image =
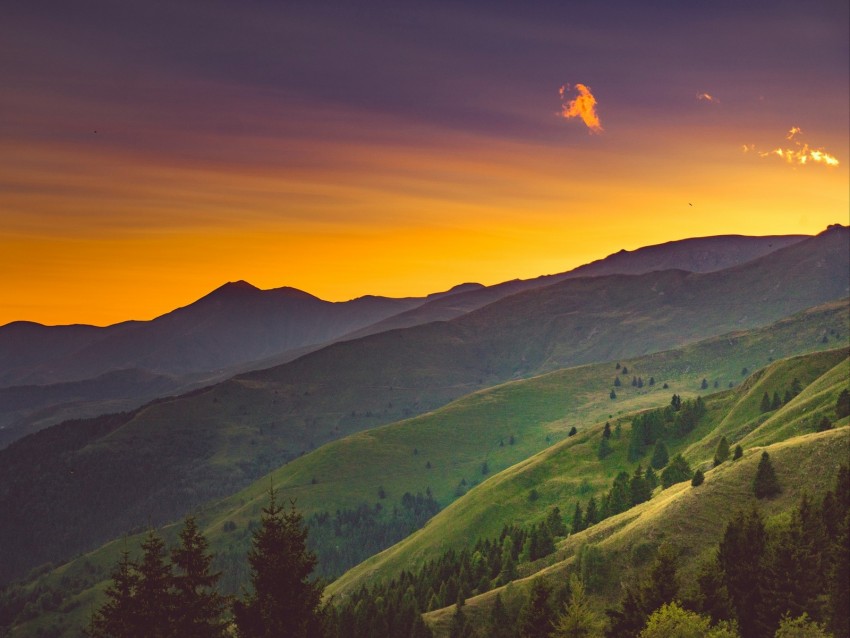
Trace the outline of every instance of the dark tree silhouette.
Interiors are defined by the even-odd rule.
[[[753,486],[754,492],[757,498],[768,498],[780,493],[781,489],[768,453],[764,451],[761,456]]]
[[[321,629],[319,606],[323,589],[321,585],[308,580],[316,564],[316,556],[306,549],[307,530],[302,523],[302,518],[292,501],[288,512],[277,505],[272,487],[269,491],[269,504],[263,511],[260,526],[254,534],[252,547],[248,555],[250,567],[252,591],[233,605],[238,635],[242,638],[270,638],[280,636],[304,638],[320,635]]]

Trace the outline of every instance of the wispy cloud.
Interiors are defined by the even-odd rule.
[[[744,152],[755,152],[760,158],[777,157],[793,165],[800,165],[821,164],[827,166],[838,166],[839,162],[837,158],[821,148],[811,148],[808,143],[795,140],[802,132],[801,127],[793,126],[786,135],[785,140],[793,141],[794,146],[790,148],[779,147],[768,151],[757,150],[754,144],[746,144],[742,146]]]
[[[574,99],[567,101],[567,92],[571,90],[568,84],[563,86],[558,90],[562,101],[562,109],[560,114],[563,118],[568,119],[579,117],[585,124],[592,133],[599,133],[604,130],[596,111],[597,100],[591,92],[590,88],[583,84],[577,83],[574,89],[579,93]]]
[[[706,92],[696,93],[696,100],[703,101],[716,104],[720,103],[719,99]]]

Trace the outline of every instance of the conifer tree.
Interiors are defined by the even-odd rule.
[[[151,638],[162,638],[170,636],[173,606],[169,590],[171,583],[171,567],[166,561],[166,550],[162,538],[151,529],[142,544],[143,556],[137,566],[138,580],[136,591],[136,602],[139,625],[145,628],[145,635]]]
[[[782,402],[780,397],[777,391],[774,391],[773,396],[771,403],[771,410],[776,410],[782,406]]]
[[[669,461],[669,455],[666,446],[663,441],[659,439],[656,443],[653,452],[650,463],[651,467],[657,470],[659,470],[665,467]]]
[[[528,600],[520,612],[519,621],[519,632],[520,638],[547,638],[552,628],[552,619],[553,615],[549,601],[550,591],[540,578],[534,580]]]
[[[770,397],[766,391],[763,396],[761,401],[760,408],[761,412],[764,413],[771,411],[771,402]]]
[[[681,454],[677,454],[665,468],[661,474],[661,483],[665,489],[676,483],[684,481],[692,476],[692,470],[687,462]]]
[[[238,635],[242,638],[271,638],[281,636],[304,638],[320,635],[320,605],[322,586],[308,580],[316,564],[316,556],[306,549],[307,531],[293,502],[287,512],[276,504],[274,488],[269,489],[269,504],[263,511],[260,526],[254,534],[252,546],[248,556],[251,573],[252,590],[245,598],[234,605],[234,613]]]
[[[575,507],[571,527],[571,532],[574,534],[579,532],[585,529],[585,522],[583,518],[583,514],[581,506],[577,500]]]
[[[767,536],[762,518],[755,508],[748,514],[739,511],[728,524],[719,547],[718,560],[724,574],[724,582],[735,609],[737,618],[744,636],[760,636],[763,631],[759,616],[763,605],[764,579],[764,564],[767,547]]]
[[[721,436],[715,451],[713,463],[715,467],[721,464],[729,458],[730,452],[730,446],[725,436]]]
[[[768,453],[769,452],[765,451],[762,453],[753,485],[754,492],[757,498],[769,498],[779,493],[781,489]]]
[[[209,553],[207,540],[197,527],[194,517],[189,516],[186,520],[180,535],[180,546],[171,550],[171,560],[176,572],[172,580],[175,592],[173,597],[174,607],[173,629],[176,635],[182,638],[214,638],[226,635],[226,622],[222,619],[227,601],[214,589],[222,573],[214,573],[210,571],[213,556]]]
[[[499,593],[496,597],[490,613],[487,635],[492,638],[513,638],[513,633],[512,628],[515,623],[512,622],[502,601]]]
[[[733,460],[737,460],[743,457],[743,450],[741,446],[740,445],[736,445],[733,456]]]
[[[642,467],[638,465],[630,481],[630,487],[631,505],[636,505],[651,499],[651,489],[644,475]]]
[[[572,426],[568,433],[568,437],[575,436],[573,435],[577,434],[577,428],[574,426]]]
[[[597,455],[601,461],[614,451],[613,450],[608,439],[603,436],[600,443]]]
[[[850,392],[845,387],[839,395],[836,401],[835,411],[837,419],[841,419],[847,416],[850,416]]]
[[[692,487],[697,487],[703,484],[704,480],[704,473],[698,468],[694,473],[691,483]]]
[[[608,439],[610,439],[612,435],[611,427],[609,422],[606,422],[603,431],[603,438]]]
[[[85,633],[91,638],[107,638],[111,637],[142,638],[143,634],[138,617],[138,610],[136,604],[136,591],[138,584],[138,576],[135,565],[129,557],[129,552],[124,550],[118,563],[112,571],[112,581],[105,591],[106,600],[93,616],[89,628]]]
[[[591,608],[582,582],[574,573],[569,580],[569,598],[564,610],[555,623],[554,631],[550,634],[550,638],[601,638],[603,634],[604,622]]]
[[[651,493],[659,484],[659,480],[655,472],[651,466],[648,466],[645,473],[645,478],[651,497]]]
[[[587,528],[597,523],[601,520],[599,515],[597,503],[595,497],[591,496],[586,507],[584,528]]]

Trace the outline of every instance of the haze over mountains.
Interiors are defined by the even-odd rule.
[[[246,374],[184,396],[155,403],[131,414],[51,428],[0,450],[0,511],[8,513],[0,538],[0,547],[18,547],[14,555],[3,556],[3,580],[19,574],[38,562],[60,559],[140,525],[169,521],[209,500],[230,494],[272,469],[324,443],[352,433],[434,409],[455,398],[501,382],[559,368],[641,355],[735,330],[761,326],[825,302],[846,298],[850,289],[850,234],[845,227],[834,227],[815,237],[787,243],[783,248],[724,270],[700,274],[676,270],[652,271],[643,274],[569,278],[508,296],[450,321],[436,322],[334,344],[281,366]],[[67,503],[60,511],[38,496],[62,492]],[[118,471],[121,485],[110,483]]]
[[[150,321],[130,321],[103,328],[82,325],[48,326],[20,321],[0,327],[0,447],[24,435],[60,421],[133,408],[157,397],[190,390],[247,370],[277,366],[333,341],[351,339],[395,329],[452,319],[516,293],[545,286],[570,278],[616,274],[638,274],[671,268],[694,272],[710,272],[743,263],[805,239],[802,235],[757,237],[727,236],[687,239],[618,253],[566,273],[527,280],[516,280],[487,287],[476,284],[461,284],[448,291],[421,298],[396,299],[368,296],[342,303],[327,302],[291,287],[262,291],[244,281],[227,283],[196,302]]]

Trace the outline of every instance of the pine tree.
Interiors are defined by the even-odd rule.
[[[773,394],[771,405],[771,410],[776,410],[782,406],[782,402],[780,396],[776,390]]]
[[[691,483],[692,487],[697,487],[703,484],[704,480],[704,473],[698,468],[694,473]]]
[[[839,395],[836,401],[835,411],[837,419],[841,419],[850,415],[850,392],[845,387]]]
[[[323,586],[307,581],[316,564],[316,556],[306,549],[307,530],[302,523],[302,518],[292,502],[288,512],[276,505],[275,492],[272,487],[269,491],[269,504],[263,511],[260,526],[254,534],[252,546],[248,556],[251,572],[252,592],[233,606],[238,635],[242,638],[270,638],[281,636],[304,638],[320,635],[319,607]]]
[[[661,474],[661,481],[662,485],[665,489],[676,483],[684,481],[692,476],[692,470],[687,462],[681,454],[677,454],[670,462]]]
[[[764,577],[764,564],[767,547],[767,536],[762,518],[755,508],[748,514],[739,511],[727,526],[719,547],[718,560],[723,572],[725,585],[736,612],[743,636],[761,636],[763,630],[760,619],[760,611],[763,607]]]
[[[546,638],[552,628],[552,618],[553,614],[549,602],[549,590],[539,578],[534,580],[528,601],[520,612],[519,621],[519,634],[521,638]]]
[[[652,489],[649,485],[644,475],[642,467],[638,465],[630,481],[630,486],[631,505],[636,505],[644,502],[650,499]]]
[[[139,579],[135,565],[129,557],[129,552],[124,550],[118,563],[113,570],[111,577],[112,581],[105,591],[106,600],[93,616],[89,628],[85,633],[92,638],[108,638],[112,637],[131,638],[143,638],[143,628],[139,623],[136,599],[136,591]]]
[[[172,581],[175,590],[173,628],[176,635],[182,638],[214,638],[226,635],[226,623],[222,618],[226,605],[226,600],[214,589],[222,573],[211,573],[210,569],[213,557],[208,551],[208,541],[198,529],[194,518],[190,516],[186,520],[180,535],[180,546],[171,550],[171,560],[176,572]]]
[[[610,439],[612,435],[611,427],[609,422],[606,422],[603,431],[603,438],[608,439]]]
[[[764,413],[771,411],[771,404],[770,397],[766,391],[763,396],[761,401],[760,408],[761,412]]]
[[[708,389],[708,382],[706,378],[703,378],[701,383],[700,388],[704,390],[707,389]]]
[[[730,452],[730,446],[725,436],[721,436],[715,451],[713,463],[715,467],[721,464],[729,458]]]
[[[515,623],[512,622],[503,603],[498,593],[491,609],[488,631],[486,635],[492,638],[513,638],[513,633],[512,628]]]
[[[145,628],[145,635],[151,638],[163,638],[171,635],[171,626],[173,606],[169,590],[171,583],[171,567],[166,561],[166,552],[163,540],[151,528],[142,544],[143,556],[137,567],[139,577],[136,592],[136,601],[139,625]]]
[[[572,426],[568,433],[568,437],[571,437],[577,434],[577,428],[574,426]]]
[[[650,463],[651,467],[657,470],[659,470],[665,467],[669,461],[669,455],[666,446],[663,441],[659,439],[656,443],[653,452]]]
[[[613,452],[613,450],[610,444],[608,438],[602,437],[597,454],[600,461],[606,457]]]
[[[583,518],[583,514],[581,506],[577,500],[575,507],[571,527],[571,532],[574,534],[579,532],[585,529],[585,522]]]
[[[648,466],[645,473],[645,478],[651,497],[651,493],[659,484],[659,480],[655,472],[651,466]]]
[[[603,634],[604,622],[592,609],[586,596],[584,586],[579,578],[574,573],[569,579],[569,599],[562,614],[558,618],[553,632],[549,634],[551,638],[601,638]]]
[[[613,384],[615,388],[616,387],[621,387],[621,381],[619,376],[616,376]]]
[[[768,453],[763,451],[757,470],[753,485],[754,492],[757,498],[768,498],[780,493],[781,489]]]
[[[737,460],[743,457],[743,450],[741,446],[740,445],[736,445],[733,456],[733,460]]]
[[[613,388],[610,392],[609,397],[613,400],[617,398],[617,396]]]
[[[599,522],[600,520],[597,503],[594,497],[592,495],[588,502],[586,509],[584,521],[584,528],[587,528]]]

